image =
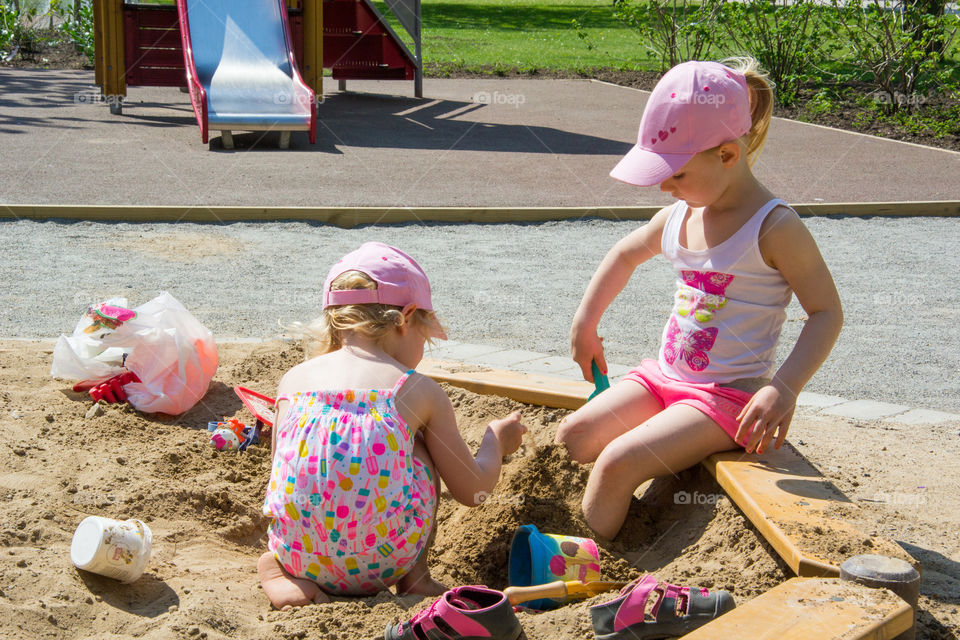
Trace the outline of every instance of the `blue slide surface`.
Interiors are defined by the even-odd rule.
[[[192,102],[205,143],[210,129],[225,132],[225,147],[231,131],[309,131],[312,143],[315,135],[315,94],[303,81],[296,66],[286,12],[286,3],[282,0],[177,0],[186,67]]]

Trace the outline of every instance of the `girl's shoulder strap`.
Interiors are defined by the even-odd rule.
[[[686,202],[682,200],[678,200],[672,207],[663,228],[661,235],[661,252],[667,259],[676,254],[679,243],[679,232],[688,209]]]
[[[400,376],[400,377],[394,386],[391,390],[391,396],[395,396],[402,386],[411,375],[415,373],[415,369],[410,369]]]
[[[785,201],[779,198],[773,198],[759,208],[755,214],[743,225],[742,229],[749,228],[749,235],[756,240],[759,234],[760,229],[768,216],[777,206],[783,206],[792,209]]]

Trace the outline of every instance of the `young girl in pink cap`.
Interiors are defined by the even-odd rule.
[[[737,59],[728,66],[713,62],[688,62],[672,68],[653,89],[643,115],[637,144],[610,173],[614,178],[640,186],[657,186],[678,200],[658,212],[650,222],[616,242],[593,275],[575,315],[571,330],[571,350],[586,379],[592,381],[591,362],[606,374],[602,341],[596,331],[602,314],[627,283],[637,266],[662,252],[677,274],[673,307],[663,331],[659,360],[645,360],[618,384],[594,398],[562,423],[555,439],[566,446],[572,458],[583,463],[594,462],[582,504],[587,521],[598,534],[613,538],[622,527],[633,492],[646,480],[688,468],[714,453],[740,447],[762,453],[773,440],[775,449],[783,443],[795,409],[797,395],[828,355],[843,325],[841,303],[829,271],[814,240],[795,211],[765,188],[750,170],[765,140],[772,113],[772,90],[751,59]],[[808,317],[793,350],[779,368],[774,367],[776,345],[792,294],[796,296]]]
[[[276,608],[328,601],[327,595],[369,595],[395,584],[399,593],[438,595],[447,590],[430,577],[426,552],[434,537],[439,481],[441,477],[455,500],[473,507],[497,485],[502,457],[516,451],[526,430],[518,413],[490,423],[475,458],[459,434],[451,402],[436,381],[413,371],[422,359],[427,337],[446,338],[433,310],[429,281],[419,265],[402,251],[381,243],[368,243],[341,259],[329,272],[324,286],[322,315],[312,325],[298,327],[319,344],[321,354],[287,371],[279,384],[273,444],[273,466],[263,510],[270,519],[267,550],[257,566],[265,594]]]

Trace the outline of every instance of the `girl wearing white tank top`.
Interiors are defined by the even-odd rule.
[[[839,295],[817,245],[795,211],[774,196],[755,178],[750,167],[764,143],[772,112],[772,90],[752,59],[735,59],[726,63],[690,62],[673,67],[654,88],[644,112],[637,144],[611,172],[612,177],[640,186],[657,185],[679,201],[659,211],[650,222],[618,241],[603,259],[587,287],[571,327],[571,351],[586,380],[593,381],[592,362],[606,374],[603,346],[596,330],[603,313],[627,283],[638,265],[662,252],[677,273],[673,308],[665,325],[658,360],[646,360],[612,388],[596,397],[561,423],[556,438],[577,462],[594,462],[582,504],[588,524],[600,535],[612,539],[622,527],[634,491],[645,481],[690,467],[713,453],[743,447],[749,453],[783,445],[795,408],[797,395],[827,357],[841,329],[843,317]],[[778,368],[774,361],[777,342],[791,295],[795,295],[808,316],[797,342]]]

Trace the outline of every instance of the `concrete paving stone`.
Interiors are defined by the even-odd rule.
[[[532,360],[521,364],[517,367],[524,372],[548,375],[569,379],[581,380],[582,376],[579,366],[569,357],[553,356],[546,356],[548,357]]]
[[[614,379],[618,381],[624,377],[633,367],[612,363],[608,363],[608,376],[613,383]]]
[[[505,350],[501,347],[492,345],[481,345],[471,344],[456,343],[434,348],[425,351],[425,357],[441,360],[449,360],[463,362],[472,362],[479,356]]]
[[[828,395],[809,392],[802,392],[798,395],[797,404],[800,407],[818,409],[822,409],[833,406],[838,405],[847,401],[847,399],[839,396]]]
[[[443,359],[443,354],[447,353],[452,348],[457,345],[462,344],[461,342],[452,340],[434,340],[434,345],[426,344],[425,345],[424,357],[440,360]]]
[[[470,363],[485,366],[509,370],[518,370],[523,369],[523,364],[550,357],[546,354],[532,351],[513,349],[502,350],[478,355],[470,359]]]
[[[856,419],[871,420],[886,418],[907,412],[912,408],[909,406],[865,400],[853,400],[824,409],[823,414],[832,415]]]
[[[887,419],[900,424],[917,425],[933,425],[949,423],[956,423],[960,422],[960,414],[957,414],[926,409],[914,409]]]

